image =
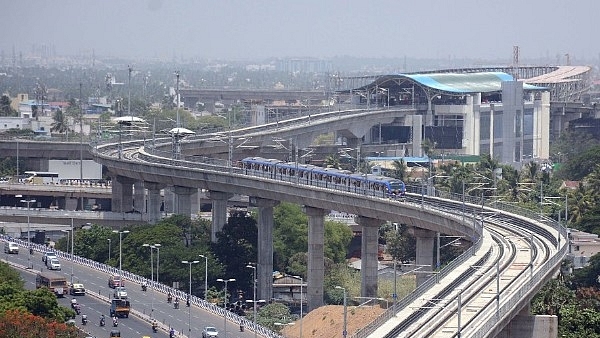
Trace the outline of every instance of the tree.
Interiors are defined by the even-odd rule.
[[[274,208],[273,246],[275,255],[274,267],[282,271],[284,271],[290,257],[299,252],[306,253],[308,246],[308,218],[302,211],[300,206],[289,203],[282,203]]]
[[[235,287],[241,290],[248,290],[252,288],[252,271],[246,267],[248,263],[257,262],[257,251],[256,244],[258,240],[257,234],[258,230],[256,220],[245,212],[231,213],[228,221],[223,227],[221,231],[217,233],[217,243],[213,243],[213,252],[220,261],[225,263],[223,275],[218,278],[233,278],[230,276],[236,276]]]
[[[7,338],[32,338],[45,337],[68,338],[74,338],[79,337],[80,333],[77,327],[64,324],[49,320],[21,310],[13,309],[0,314],[0,336]]]
[[[54,122],[51,125],[51,130],[52,132],[56,132],[62,134],[67,132],[70,130],[68,126],[68,121],[67,116],[63,113],[61,109],[58,109],[55,113],[53,117]]]
[[[324,245],[324,251],[325,257],[329,258],[335,263],[341,263],[345,262],[348,247],[353,236],[352,231],[349,226],[341,222],[325,221],[324,228],[325,232]]]
[[[405,181],[406,171],[407,167],[406,164],[403,159],[399,159],[401,160],[394,160],[392,163],[393,169],[391,173],[391,177],[404,181]]]
[[[415,259],[416,247],[416,240],[413,235],[410,234],[406,225],[400,224],[398,227],[398,231],[396,231],[395,227],[386,231],[385,236],[387,251],[393,258],[399,262],[408,262]]]
[[[9,96],[5,94],[0,97],[0,116],[7,117],[14,117],[18,116],[18,112],[14,109],[11,106],[11,101]]]
[[[572,180],[582,180],[586,176],[591,173],[592,173],[597,164],[600,163],[600,145],[595,145],[573,157],[573,159],[565,163],[561,169],[564,174],[565,178]]]

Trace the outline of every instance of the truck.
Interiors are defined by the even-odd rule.
[[[36,277],[36,288],[47,288],[51,291],[58,297],[63,297],[67,294],[68,290],[68,286],[67,282],[66,277],[55,273],[49,272],[39,272]]]
[[[130,304],[129,300],[121,299],[113,299],[111,303],[110,312],[110,316],[112,317],[116,316],[117,317],[123,317],[128,318],[128,317],[130,310]]]

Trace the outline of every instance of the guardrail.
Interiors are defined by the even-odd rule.
[[[145,283],[151,288],[166,295],[170,294],[181,299],[187,299],[188,293],[182,291],[148,279],[124,270],[122,271],[115,267],[110,266],[82,257],[63,252],[55,249],[50,249],[45,245],[30,243],[30,246],[34,251],[41,252],[51,251],[56,253],[57,257],[112,275],[120,275],[125,279],[140,285]],[[243,325],[247,328],[258,333],[263,337],[272,338],[285,338],[274,332],[247,319],[196,296],[192,295],[190,298],[190,304],[204,310],[220,316],[226,316],[229,321]],[[4,234],[0,234],[0,240],[15,242],[22,248],[28,248],[28,242],[8,236]],[[150,321],[150,317],[137,310],[136,316]],[[163,324],[168,326],[168,322]]]

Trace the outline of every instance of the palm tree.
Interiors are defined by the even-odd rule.
[[[392,177],[400,180],[405,181],[406,171],[407,167],[403,159],[402,158],[399,160],[394,160],[392,163],[393,169],[392,173]]]
[[[65,133],[69,131],[69,128],[67,124],[66,117],[63,113],[62,110],[58,109],[55,113],[53,117],[54,122],[51,125],[51,132],[56,132],[61,134]]]

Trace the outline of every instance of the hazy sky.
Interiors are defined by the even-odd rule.
[[[10,56],[14,47],[17,52],[30,53],[33,45],[45,44],[54,47],[58,55],[72,55],[94,51],[97,56],[188,58],[254,59],[268,57],[329,57],[345,55],[359,57],[394,57],[511,59],[513,45],[520,45],[522,59],[545,57],[555,59],[568,53],[572,60],[598,58],[600,48],[598,44],[600,0],[380,0],[374,1],[308,0],[94,0],[4,0],[0,14],[0,49]]]

